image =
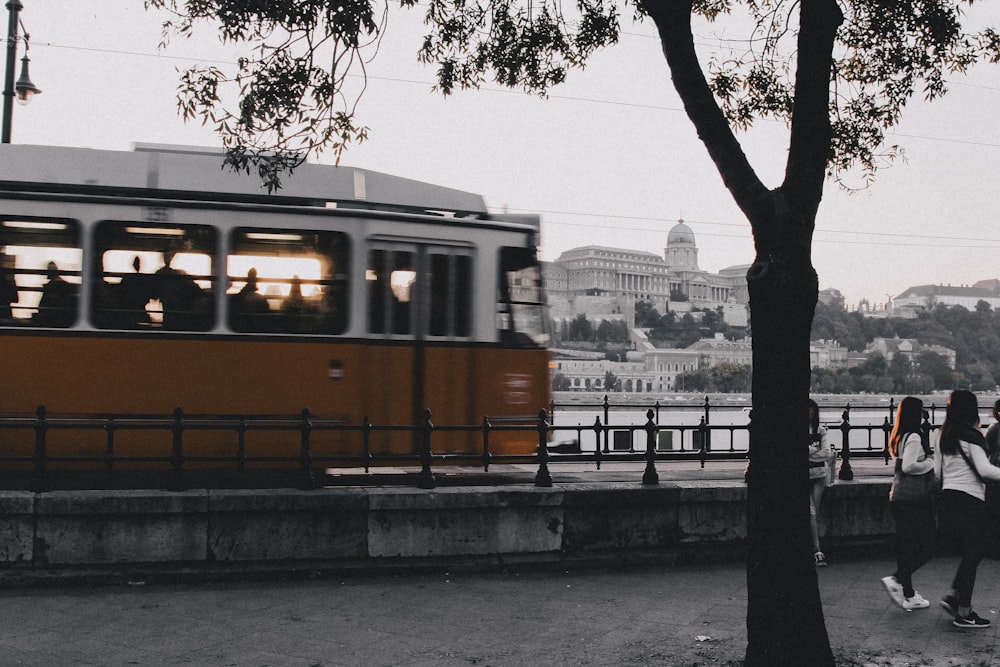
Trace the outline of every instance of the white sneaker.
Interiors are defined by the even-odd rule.
[[[881,581],[885,588],[891,600],[898,606],[905,609],[904,601],[903,588],[898,582],[895,577],[890,575],[881,579]]]
[[[921,609],[929,607],[930,605],[929,601],[921,596],[918,592],[914,591],[914,595],[908,598],[904,598],[902,607],[907,610]]]

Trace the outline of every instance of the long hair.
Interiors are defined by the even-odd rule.
[[[921,400],[912,396],[907,396],[901,400],[897,408],[895,422],[889,438],[888,449],[891,457],[897,457],[899,453],[899,447],[902,441],[908,433],[921,433],[921,424],[923,413],[923,404]]]
[[[807,401],[807,410],[812,407],[813,412],[810,418],[809,426],[811,435],[817,433],[819,428],[819,409],[817,404],[813,399],[809,398]]]
[[[941,427],[940,436],[940,448],[943,453],[954,455],[959,453],[959,442],[963,440],[985,447],[985,439],[978,429],[979,421],[978,403],[974,394],[966,390],[957,390],[952,392],[948,400],[945,417]]]

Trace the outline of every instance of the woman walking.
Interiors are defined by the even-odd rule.
[[[890,509],[895,522],[897,538],[897,567],[895,573],[881,580],[893,602],[902,608],[908,610],[927,608],[930,603],[913,588],[912,575],[932,558],[936,534],[934,500],[937,488],[935,473],[935,461],[927,433],[922,430],[923,404],[920,399],[909,396],[900,401],[888,445],[889,454],[895,458],[894,476],[889,495]]]
[[[820,425],[818,405],[811,399],[807,399],[809,414],[809,452],[810,506],[811,535],[814,552],[814,559],[816,567],[823,567],[827,565],[826,558],[820,547],[817,519],[823,494],[829,480],[827,467],[833,455],[828,439],[827,430],[824,426]]]
[[[979,617],[972,609],[972,597],[978,566],[985,554],[989,539],[990,523],[985,498],[985,480],[1000,481],[1000,469],[990,464],[986,450],[984,437],[979,430],[978,404],[975,395],[966,390],[957,390],[950,395],[940,434],[940,454],[937,458],[938,475],[942,482],[939,509],[940,528],[959,551],[960,562],[952,583],[952,592],[943,598],[940,605],[954,617],[953,625],[964,628],[987,628],[991,621]]]

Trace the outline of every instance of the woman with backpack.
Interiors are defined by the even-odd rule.
[[[979,563],[984,557],[990,541],[990,521],[985,499],[986,481],[1000,481],[1000,469],[989,462],[984,436],[980,431],[977,399],[970,391],[957,390],[950,395],[940,433],[937,468],[942,490],[940,494],[939,509],[940,528],[960,553],[960,562],[952,583],[952,592],[941,599],[941,606],[953,616],[953,626],[964,628],[988,628],[991,621],[979,617],[972,609],[972,595]]]

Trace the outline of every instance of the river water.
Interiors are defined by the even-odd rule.
[[[696,451],[700,445],[699,424],[705,418],[709,433],[709,452],[747,452],[749,443],[750,395],[713,395],[708,397],[708,411],[705,406],[706,397],[689,395],[661,398],[627,395],[609,395],[607,412],[603,404],[604,395],[560,392],[554,396],[552,445],[571,447],[578,441],[582,452],[591,452],[606,439],[605,451],[645,451],[648,436],[643,427],[647,422],[647,411],[653,410],[652,421],[660,427],[654,435],[656,450],[667,452]],[[850,406],[849,419],[852,429],[849,436],[851,451],[882,451],[885,445],[885,432],[882,427],[891,414],[890,405],[895,405],[899,397],[865,395],[849,396],[815,397],[820,407],[820,421],[827,427],[831,444],[838,450],[843,449],[843,420],[845,408]],[[945,395],[923,398],[933,424],[939,424],[944,415]],[[981,414],[988,415],[991,402],[980,400]]]

